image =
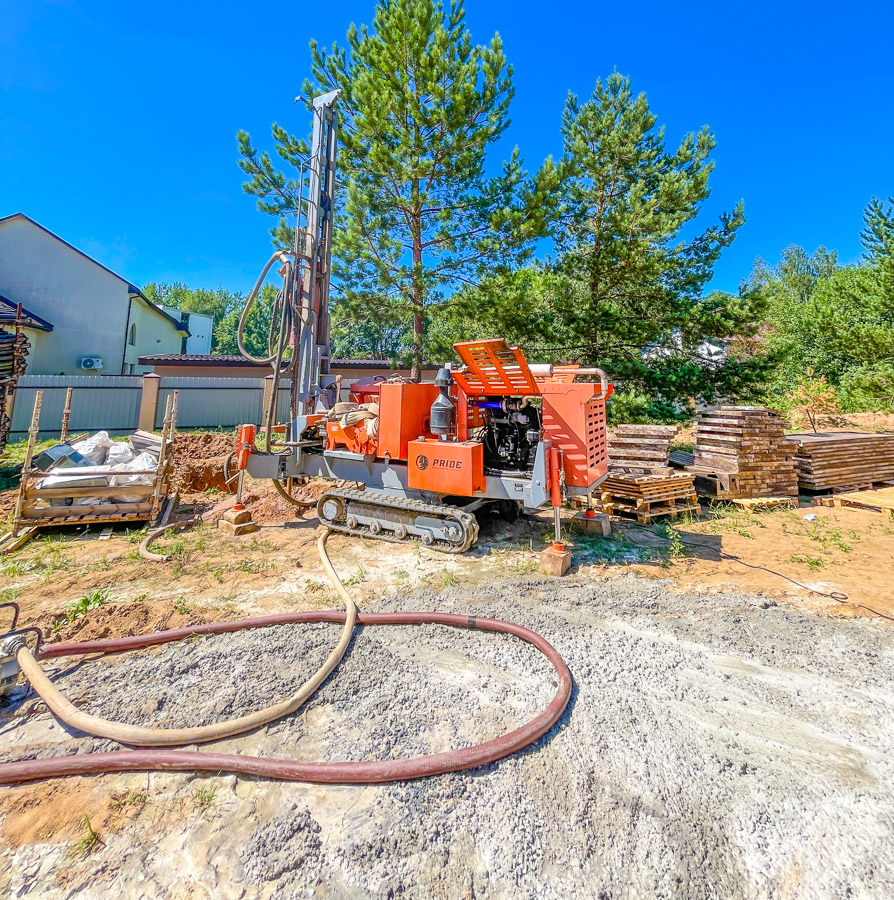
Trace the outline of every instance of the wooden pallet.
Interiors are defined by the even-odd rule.
[[[633,518],[641,525],[649,525],[653,519],[665,516],[675,518],[680,514],[688,512],[695,516],[701,515],[701,507],[693,493],[692,498],[658,502],[644,501],[637,502],[610,497],[607,501],[603,494],[602,508],[603,512],[610,515],[622,515]]]
[[[669,475],[635,476],[610,473],[601,485],[601,506],[603,511],[611,515],[622,514],[635,516],[639,524],[647,524],[654,518],[661,516],[675,517],[684,512],[691,512],[698,516],[701,510],[694,486],[694,476],[682,472]]]
[[[815,506],[838,507],[846,507],[864,509],[888,513],[894,517],[894,486],[877,490],[836,494],[829,496],[814,497],[812,502]]]

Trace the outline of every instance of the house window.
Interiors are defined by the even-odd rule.
[[[131,346],[136,346],[136,325],[132,324],[130,328],[128,344]]]

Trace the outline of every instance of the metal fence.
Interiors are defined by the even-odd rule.
[[[232,428],[243,423],[261,423],[263,416],[264,379],[246,378],[184,377],[161,377],[155,420],[155,428],[162,426],[166,401],[169,394],[176,390],[179,394],[177,421],[177,429],[202,428]]]
[[[143,410],[144,427],[162,428],[166,400],[173,391],[179,391],[177,427],[181,429],[230,429],[244,423],[263,424],[266,411],[264,407],[265,378],[218,378],[189,376],[152,378],[156,383],[145,383],[143,376],[103,376],[27,375],[19,379],[14,402],[10,440],[24,440],[30,423],[36,390],[43,390],[44,394],[40,421],[40,437],[48,438],[59,434],[67,388],[73,388],[69,433],[104,430],[112,434],[126,434],[138,429]],[[277,422],[288,422],[289,417],[291,379],[282,379],[277,394]]]
[[[59,433],[67,389],[73,387],[69,432],[105,430],[113,434],[129,433],[137,428],[143,383],[142,376],[105,376],[25,375],[19,379],[14,401],[10,439],[15,440],[24,438],[30,423],[36,390],[44,390],[40,420],[40,437],[51,437]]]

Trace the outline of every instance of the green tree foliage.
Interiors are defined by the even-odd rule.
[[[874,198],[865,210],[862,237],[866,257],[858,264],[839,266],[836,255],[820,247],[812,256],[799,247],[788,247],[776,267],[769,267],[759,259],[749,281],[749,288],[765,297],[768,309],[767,322],[763,335],[766,347],[782,361],[769,391],[776,398],[797,387],[807,367],[826,377],[830,385],[842,387],[841,404],[848,411],[882,408],[892,393],[888,381],[894,353],[894,202],[887,207]]]
[[[818,430],[817,426],[821,416],[836,416],[840,411],[837,394],[834,387],[828,383],[824,375],[817,375],[812,368],[808,367],[793,390],[785,395],[786,407],[789,418],[798,428],[807,422],[815,434]]]
[[[877,198],[873,197],[864,211],[864,226],[861,235],[867,261],[878,279],[878,291],[884,296],[887,303],[894,304],[894,198],[889,197],[886,206]]]
[[[279,288],[273,284],[266,284],[262,288],[246,322],[244,333],[244,343],[250,354],[257,356],[266,356],[269,352],[269,338],[273,309]],[[215,325],[214,333],[215,353],[227,355],[240,355],[237,340],[237,330],[245,302],[241,302],[238,306],[230,310],[222,320]]]
[[[143,291],[149,300],[159,305],[212,316],[213,320],[212,353],[228,353],[232,351],[220,348],[222,339],[230,346],[225,331],[221,327],[223,322],[232,318],[232,314],[241,309],[244,299],[240,293],[230,291],[221,286],[216,289],[193,288],[181,282],[168,283],[162,282],[154,282],[146,285]],[[235,336],[233,336],[233,346],[235,346]]]
[[[644,93],[634,96],[629,79],[616,73],[598,82],[592,95],[585,103],[570,94],[562,117],[564,200],[555,237],[558,256],[554,269],[558,278],[552,301],[565,333],[563,344],[583,362],[600,365],[628,386],[662,402],[695,396],[736,395],[760,374],[762,363],[733,353],[719,365],[706,361],[705,340],[753,334],[759,320],[758,298],[748,294],[738,297],[717,293],[703,295],[722,250],[730,245],[744,220],[742,203],[701,232],[694,222],[708,196],[715,138],[707,128],[684,137],[677,149],[669,149]]]
[[[556,172],[549,160],[535,178],[529,179],[516,148],[496,175],[487,168],[487,152],[509,126],[508,108],[513,95],[512,76],[498,34],[485,46],[472,43],[461,0],[452,0],[448,8],[433,0],[379,0],[371,28],[350,26],[345,46],[334,45],[328,51],[312,41],[312,79],[303,86],[307,96],[337,87],[345,91],[339,103],[341,190],[336,198],[338,223],[334,236],[334,274],[337,316],[346,326],[353,319],[359,336],[372,310],[392,327],[411,324],[410,357],[417,370],[426,353],[425,331],[428,309],[445,300],[460,286],[477,284],[486,274],[518,264],[530,254],[533,241],[545,234]],[[279,218],[273,239],[282,245],[291,238],[284,218],[297,210],[298,179],[277,169],[268,153],[259,153],[245,132],[238,133],[240,165],[249,177],[244,190],[258,197],[258,208]],[[307,154],[307,143],[274,124],[273,138],[278,158],[294,172]],[[404,352],[405,344],[388,339],[386,344]]]
[[[703,292],[722,249],[730,244],[744,219],[741,204],[704,231],[694,233],[694,221],[708,196],[714,140],[707,128],[685,138],[677,149],[669,151],[644,94],[633,96],[629,79],[616,74],[598,83],[592,97],[584,103],[570,95],[563,118],[562,200],[555,233],[557,260],[493,278],[461,292],[448,309],[437,309],[431,329],[442,351],[455,333],[502,336],[523,346],[532,359],[599,364],[622,383],[631,404],[650,408],[648,415],[667,417],[679,409],[678,400],[693,397],[750,397],[770,362],[751,341],[763,315],[763,297],[749,290],[738,296],[715,292],[705,297]],[[724,347],[733,336],[725,361],[710,360],[706,340]]]
[[[842,409],[847,412],[873,411],[878,412],[894,412],[894,362],[884,361],[869,365],[861,365],[850,369],[842,376],[839,391],[839,398]]]

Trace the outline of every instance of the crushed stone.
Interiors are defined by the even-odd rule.
[[[527,898],[640,897],[893,896],[894,876],[894,631],[882,621],[821,619],[755,595],[675,593],[668,584],[627,576],[604,581],[527,579],[388,597],[369,608],[383,610],[433,609],[509,619],[540,632],[564,657],[576,681],[570,708],[552,732],[528,750],[479,770],[395,785],[332,787],[232,779],[225,812],[171,838],[138,832],[114,834],[79,882],[75,869],[62,896],[101,897],[113,881],[119,897],[163,897],[186,889],[176,872],[203,866],[197,885],[214,882],[216,896],[471,897]],[[302,711],[247,738],[247,752],[322,760],[400,758],[486,740],[519,724],[544,707],[556,688],[551,666],[535,649],[511,637],[443,627],[361,628],[341,666]],[[56,683],[85,710],[136,722],[196,724],[256,708],[288,694],[318,665],[336,639],[338,626],[288,626],[209,638],[63,669]],[[6,890],[24,888],[12,874]]]

